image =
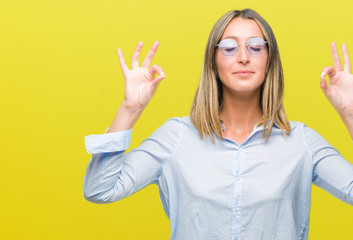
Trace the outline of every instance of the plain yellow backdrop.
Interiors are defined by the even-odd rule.
[[[142,40],[144,44],[140,63],[155,40],[160,40],[160,47],[153,61],[163,67],[167,78],[160,84],[159,89],[135,127],[131,148],[135,147],[170,117],[189,115],[190,106],[199,81],[204,51],[208,35],[215,21],[226,12],[233,9],[252,8],[260,13],[273,28],[279,45],[285,76],[285,107],[290,120],[302,121],[320,133],[348,159],[353,162],[352,140],[338,116],[325,98],[319,86],[321,68],[332,64],[329,42],[346,43],[353,60],[353,20],[351,13],[353,2],[345,0],[327,1],[310,1],[256,0],[240,1],[220,0],[216,1],[202,0],[157,1],[69,0],[54,1],[38,0],[26,1],[12,0],[0,2],[0,47],[1,161],[0,180],[1,186],[0,239],[168,239],[170,232],[169,222],[162,209],[156,185],[150,186],[131,197],[109,205],[96,205],[85,201],[82,195],[82,182],[90,157],[84,147],[84,135],[103,133],[110,124],[123,97],[124,84],[117,57],[116,48],[121,48],[128,64],[138,41]],[[353,208],[313,185],[309,240],[352,239]]]

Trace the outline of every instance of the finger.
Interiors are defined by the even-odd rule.
[[[323,90],[327,88],[327,82],[326,78],[327,72],[329,67],[327,67],[323,68],[323,69],[320,76],[320,86]]]
[[[328,99],[329,97],[330,87],[327,83],[327,81],[325,77],[328,73],[328,72],[335,71],[335,69],[331,66],[329,67],[325,67],[323,70],[320,78],[321,78],[320,82],[320,86],[324,94]]]
[[[132,57],[132,66],[131,64],[132,69],[135,69],[139,67],[139,62],[138,64],[139,57],[142,47],[143,44],[142,41],[140,41],[137,46]]]
[[[159,82],[165,78],[167,77],[164,75],[162,75],[157,77],[153,80],[152,84],[154,85],[154,86],[158,84]]]
[[[120,48],[118,48],[118,56],[121,69],[125,77],[125,73],[129,70],[126,64],[124,59],[123,54]]]
[[[339,56],[337,50],[335,42],[332,42],[331,45],[331,49],[333,60],[334,65],[337,71],[343,71]]]
[[[347,73],[351,73],[351,67],[350,60],[349,58],[346,44],[342,44],[341,48],[342,48],[343,59],[344,63],[344,71],[349,72]]]
[[[154,65],[149,69],[149,73],[153,76],[157,73],[161,76],[164,76],[165,75],[163,70],[160,66],[156,65]]]
[[[327,80],[321,80],[320,85],[321,88],[324,94],[329,100],[330,101],[332,94],[332,89],[328,85],[326,81]]]
[[[159,42],[157,41],[155,41],[152,47],[146,56],[141,66],[141,67],[148,68],[149,68],[150,65],[154,55],[156,52],[158,48],[159,44]]]
[[[328,75],[330,79],[330,83],[332,82],[332,78],[336,75],[336,71],[334,67],[330,66],[326,67],[325,67],[322,72],[320,77],[321,77],[322,80],[326,80],[325,76],[326,77]]]
[[[324,77],[324,79],[321,78],[320,82],[320,86],[321,88],[324,92],[326,95],[326,90],[328,87],[327,81]]]

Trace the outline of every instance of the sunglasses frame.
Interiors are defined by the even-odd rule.
[[[239,46],[238,42],[234,39],[230,38],[227,38],[222,40],[216,45],[219,49],[221,46],[222,41],[227,40],[233,40],[236,44],[236,45],[238,48],[238,49],[234,54],[230,55],[226,55],[220,50],[221,53],[225,56],[233,56],[238,52],[239,48]],[[263,41],[265,47],[267,43],[268,42],[263,39],[258,37],[254,37],[256,38],[251,38],[247,40],[246,44],[246,48],[248,52],[252,55],[259,55],[263,52],[265,48],[259,53],[258,54],[254,54],[249,51],[248,47],[248,45],[249,47],[248,42],[253,39],[261,39],[259,40]]]

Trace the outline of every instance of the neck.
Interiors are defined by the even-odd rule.
[[[252,130],[255,125],[259,122],[262,116],[260,105],[260,90],[259,90],[252,94],[228,94],[225,90],[223,93],[223,105],[222,109],[220,113],[220,118],[223,122],[226,127],[226,129],[241,132]]]

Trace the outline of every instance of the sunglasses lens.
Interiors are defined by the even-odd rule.
[[[220,50],[222,53],[223,54],[226,56],[232,56],[237,52],[237,48],[236,47],[230,48],[224,48],[220,47]]]
[[[221,41],[219,45],[219,48],[222,54],[226,56],[233,56],[238,50],[238,45],[236,41],[232,39],[225,39]]]
[[[264,51],[265,47],[265,43],[263,39],[259,38],[253,38],[248,41],[247,46],[249,52],[254,55],[258,55],[262,53]]]

